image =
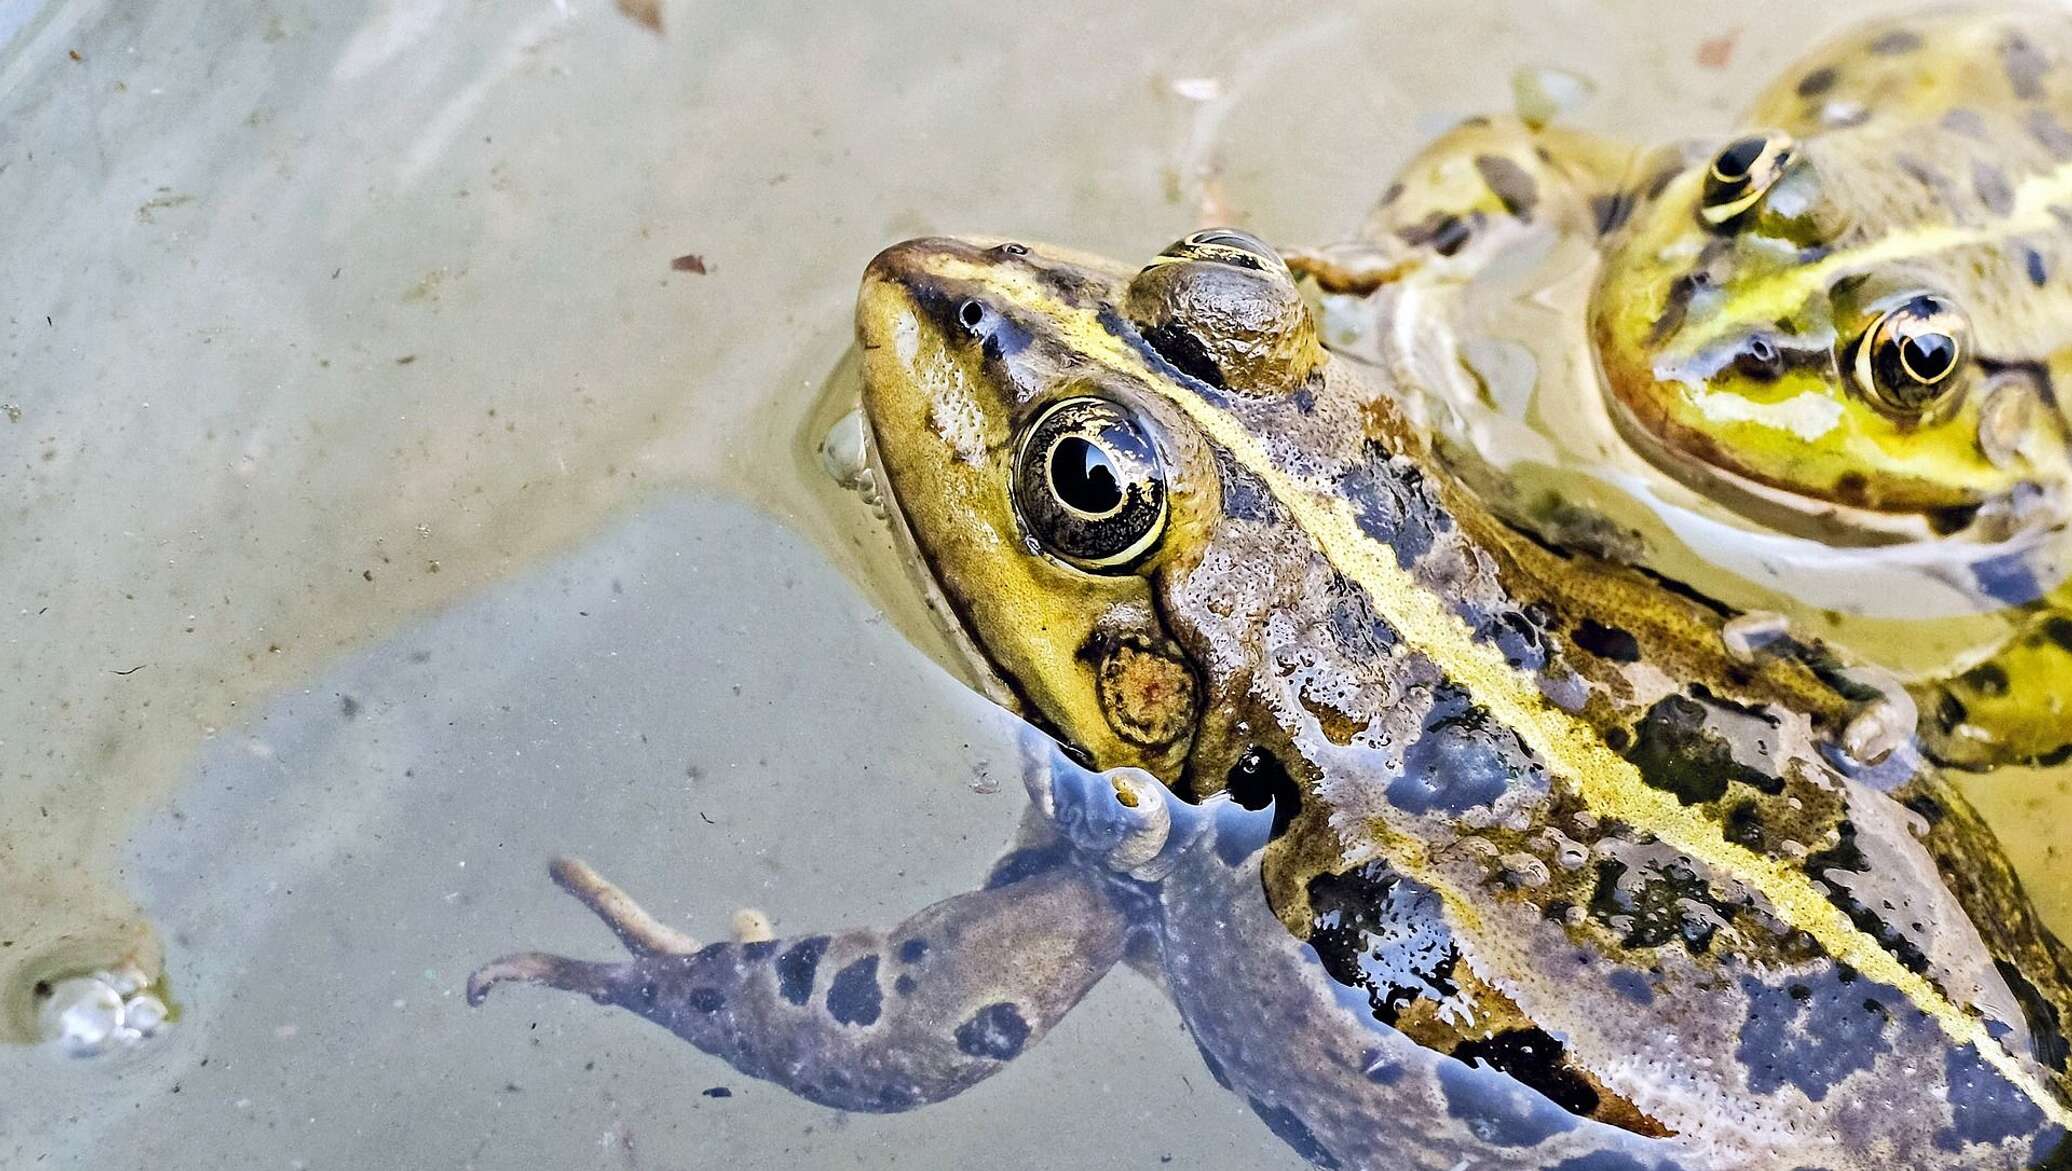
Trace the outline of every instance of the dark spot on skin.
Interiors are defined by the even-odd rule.
[[[1477,1067],[1446,1058],[1438,1062],[1436,1069],[1450,1116],[1460,1120],[1479,1141],[1499,1146],[1529,1147],[1577,1126],[1577,1119],[1535,1091],[1495,1069]]]
[[[845,1025],[868,1026],[879,1020],[882,1006],[882,992],[877,983],[878,955],[872,954],[863,957],[840,969],[831,982],[826,1001],[827,1010],[837,1022]]]
[[[1948,536],[1962,531],[1976,520],[1980,506],[1975,503],[1934,508],[1925,513],[1925,518],[1938,536]]]
[[[1735,761],[1730,743],[1706,726],[1707,711],[1703,704],[1683,696],[1671,694],[1652,706],[1637,728],[1635,743],[1623,755],[1640,770],[1643,780],[1652,787],[1674,794],[1683,805],[1705,804],[1721,799],[1735,780],[1771,794],[1783,792],[1781,780]]]
[[[779,994],[793,1005],[804,1005],[810,997],[819,961],[830,941],[825,935],[806,938],[793,945],[778,958],[776,965]]]
[[[1404,194],[1406,186],[1403,182],[1398,181],[1391,184],[1385,191],[1378,202],[1378,206],[1386,207],[1392,204]]]
[[[1391,650],[1399,640],[1395,629],[1376,614],[1367,593],[1341,574],[1334,574],[1331,584],[1332,606],[1326,621],[1334,643],[1350,661],[1362,662],[1374,661]]]
[[[1275,507],[1269,494],[1256,474],[1238,464],[1228,453],[1218,449],[1216,453],[1216,465],[1222,490],[1222,505],[1224,512],[1235,519],[1258,521],[1271,520],[1275,515]]]
[[[1869,870],[1869,863],[1857,842],[1855,826],[1845,818],[1837,825],[1837,844],[1807,857],[1805,869],[1821,886],[1832,904],[1846,913],[1858,929],[1871,936],[1910,971],[1921,974],[1928,970],[1928,958],[1916,942],[1906,936],[1899,927],[1885,920],[1873,906],[1864,902],[1843,883],[1829,877],[1830,872],[1863,873]]]
[[[2010,681],[2005,669],[1996,663],[1986,662],[1962,674],[1959,681],[1981,696],[1992,698],[2003,698],[2009,693]]]
[[[1767,840],[1768,831],[1763,821],[1759,805],[1753,801],[1744,801],[1728,809],[1722,825],[1722,833],[1726,839],[1747,848],[1761,852]]]
[[[1649,863],[1630,877],[1628,864],[1615,858],[1599,861],[1588,914],[1621,935],[1624,947],[1653,948],[1680,941],[1693,954],[1705,953],[1730,909],[1714,898],[1710,889],[1688,861],[1680,858],[1666,863]]]
[[[1409,569],[1432,548],[1437,533],[1450,529],[1453,519],[1441,508],[1423,473],[1407,460],[1394,459],[1376,445],[1369,444],[1366,459],[1347,469],[1339,478],[1338,489],[1352,505],[1358,525],[1367,536],[1391,547],[1401,568]]]
[[[1628,194],[1621,191],[1591,197],[1590,205],[1593,218],[1599,235],[1608,235],[1624,225],[1634,208],[1635,200]]]
[[[988,890],[1002,888],[1051,870],[1067,859],[1068,852],[1061,842],[1045,846],[1020,849],[1003,856],[995,865],[983,887]]]
[[[1545,666],[1547,659],[1546,636],[1539,620],[1524,610],[1506,608],[1498,611],[1476,626],[1475,635],[1478,641],[1492,643],[1500,649],[1509,665],[1516,668],[1535,671]]]
[[[2060,615],[2051,617],[2042,623],[2040,632],[2043,639],[2063,650],[2072,653],[2072,618]]]
[[[1839,71],[1831,66],[1817,69],[1804,75],[1796,85],[1795,92],[1800,98],[1813,98],[1823,95],[1832,89],[1839,79]]]
[[[2045,592],[2046,586],[2024,554],[2017,552],[1982,559],[1971,566],[1974,583],[1983,595],[2006,606],[2019,605],[2035,600]]]
[[[726,1005],[726,996],[720,989],[709,987],[699,987],[691,990],[685,996],[685,1004],[693,1010],[702,1014],[711,1014],[717,1012]]]
[[[1738,1056],[1746,1067],[1747,1085],[1752,1093],[1769,1095],[1791,1084],[1815,1101],[1823,1101],[1832,1088],[1854,1072],[1872,1067],[1878,1055],[1891,1048],[1886,1036],[1889,1018],[1885,1011],[1865,1009],[1863,992],[1837,971],[1825,970],[1805,976],[1788,988],[1772,987],[1749,975],[1741,980],[1748,999],[1748,1015],[1739,1035]]]
[[[2003,68],[2015,97],[2022,101],[2036,101],[2044,96],[2043,79],[2050,69],[2048,57],[2019,33],[2010,32],[2000,44],[2000,54]]]
[[[1311,1129],[1287,1106],[1269,1106],[1254,1097],[1247,1100],[1253,1110],[1274,1134],[1296,1151],[1300,1156],[1314,1165],[1334,1171],[1342,1166],[1337,1159],[1324,1148]]]
[[[1460,216],[1442,212],[1434,212],[1418,223],[1397,230],[1396,236],[1411,247],[1430,247],[1441,256],[1450,257],[1458,253],[1472,237],[1474,227]]]
[[[1869,47],[1869,51],[1875,55],[1888,56],[1901,55],[1918,49],[1922,43],[1921,35],[1911,30],[1903,29],[1895,29],[1876,38]]]
[[[1275,755],[1263,748],[1255,746],[1243,752],[1228,773],[1226,785],[1232,799],[1245,809],[1257,811],[1271,804],[1274,811],[1270,838],[1278,838],[1300,812],[1303,799],[1301,789]]]
[[[1434,697],[1421,734],[1406,747],[1402,761],[1403,774],[1390,782],[1384,796],[1399,808],[1416,815],[1438,810],[1455,814],[1496,801],[1514,784],[1526,779],[1531,761],[1513,733],[1497,724],[1485,708],[1470,701],[1465,691],[1449,682],[1434,688]],[[1541,788],[1545,783],[1535,767],[1530,769]]]
[[[1625,728],[1613,726],[1605,729],[1603,734],[1606,744],[1616,751],[1622,751],[1630,744],[1632,739],[1631,735]]]
[[[2024,115],[2025,126],[2029,133],[2058,160],[2072,159],[2072,133],[2060,124],[2051,112],[2042,108],[2033,108]]]
[[[2063,1073],[2072,1054],[2058,1009],[2020,970],[2004,959],[1995,959],[1995,966],[2013,993],[2028,1026],[2032,1050],[2038,1062],[2051,1070]]]
[[[916,938],[908,939],[899,946],[898,955],[901,962],[911,964],[918,962],[927,954],[929,947],[928,941],[924,938]]]
[[[1308,941],[1328,975],[1347,987],[1364,990],[1376,1021],[1393,1028],[1404,1010],[1421,999],[1442,1003],[1459,992],[1453,976],[1461,956],[1445,921],[1442,900],[1427,886],[1396,874],[1385,863],[1373,862],[1345,874],[1320,874],[1307,884],[1313,919]]]
[[[747,963],[757,963],[766,959],[776,951],[779,945],[775,940],[764,940],[751,942],[740,945],[740,956]]]
[[[1972,176],[1974,190],[1981,202],[1995,215],[2006,216],[2014,209],[2014,192],[2005,172],[1998,167],[1981,160],[1974,163]]]
[[[910,974],[901,973],[895,980],[894,989],[895,994],[903,997],[911,995],[917,985],[914,979]]]
[[[1947,1151],[1960,1151],[1975,1143],[1995,1148],[2007,1139],[2034,1134],[2046,1123],[2042,1111],[2026,1093],[2006,1081],[1998,1072],[1988,1066],[1973,1047],[1952,1045],[1945,1056],[1945,1067],[1952,1120],[1950,1127],[1936,1132],[1935,1147]]]
[[[1846,472],[1836,478],[1831,493],[1841,502],[1859,507],[1864,505],[1868,495],[1868,480],[1863,474],[1856,472]]]
[[[1014,1004],[1002,1000],[983,1007],[954,1031],[954,1038],[959,1051],[971,1056],[1001,1061],[1011,1060],[1021,1052],[1030,1032],[1029,1025]]]
[[[1946,129],[1977,141],[1987,141],[1988,132],[1983,119],[1976,111],[1966,108],[1955,108],[1946,112],[1940,120],[1940,125]]]
[[[1540,200],[1536,182],[1528,172],[1510,159],[1497,155],[1478,155],[1474,160],[1475,168],[1510,215],[1528,222]]]
[[[1633,1003],[1644,1006],[1653,1003],[1655,992],[1644,974],[1629,968],[1616,968],[1608,978],[1608,983],[1615,992]]]
[[[1629,631],[1604,625],[1586,617],[1571,633],[1572,641],[1580,648],[1598,657],[1621,663],[1633,663],[1641,660],[1641,652],[1636,638]]]
[[[2032,285],[2039,288],[2044,287],[2047,282],[2049,273],[2045,258],[2040,251],[2032,247],[2023,247],[2025,272]]]
[[[1166,323],[1143,329],[1144,340],[1179,371],[1214,388],[1222,389],[1225,385],[1224,378],[1208,347],[1188,329],[1176,323]]]
[[[1475,1062],[1498,1070],[1535,1090],[1569,1113],[1590,1118],[1599,1107],[1599,1094],[1565,1059],[1565,1046],[1540,1028],[1515,1028],[1487,1038],[1464,1042],[1452,1054],[1458,1060]]]

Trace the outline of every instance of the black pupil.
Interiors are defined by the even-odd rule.
[[[1937,332],[1926,332],[1907,337],[1901,342],[1903,359],[1909,370],[1924,381],[1934,381],[1944,376],[1955,362],[1956,343],[1950,335]]]
[[[1050,468],[1052,487],[1060,501],[1075,510],[1090,515],[1105,515],[1123,503],[1123,490],[1110,457],[1100,446],[1080,436],[1068,436],[1061,439],[1052,450]]]
[[[964,301],[959,310],[959,319],[968,328],[976,329],[981,323],[984,316],[984,307],[976,301]]]
[[[1759,138],[1745,138],[1732,144],[1723,151],[1716,164],[1716,171],[1723,178],[1730,180],[1745,178],[1764,149],[1766,140]]]

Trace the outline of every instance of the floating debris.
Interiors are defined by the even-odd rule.
[[[671,262],[672,271],[691,273],[702,275],[708,272],[704,258],[697,254],[685,254],[673,258]]]

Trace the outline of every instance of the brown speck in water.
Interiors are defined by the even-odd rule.
[[[1697,45],[1696,62],[1700,67],[1710,69],[1725,69],[1730,63],[1740,30],[1735,28],[1719,36],[1702,41]]]
[[[69,59],[75,62],[83,62],[84,58],[76,49],[68,50]]]
[[[0,406],[0,411],[3,411],[11,424],[18,424],[24,415],[21,405],[14,403],[8,403]]]
[[[371,582],[375,579],[371,569],[364,569],[362,573],[363,581]]]
[[[661,5],[660,0],[616,0],[617,9],[624,15],[658,35],[663,32]]]
[[[395,363],[400,366],[406,366],[414,363],[417,359],[417,355],[413,354],[406,354],[395,359]]]
[[[708,270],[703,257],[697,254],[685,254],[673,258],[671,262],[672,271],[700,274],[707,274]]]

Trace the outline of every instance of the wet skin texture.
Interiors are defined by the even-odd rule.
[[[1614,416],[1633,446],[1663,470],[1766,525],[1833,543],[1937,542],[1946,552],[1949,578],[2010,618],[2005,642],[1922,678],[1915,689],[1924,743],[1943,762],[1980,768],[2011,760],[2056,761],[2072,750],[2072,559],[2064,529],[2072,512],[2072,281],[2072,17],[2059,7],[1995,5],[1928,10],[1864,24],[1815,49],[1762,92],[1731,139],[1643,151],[1560,128],[1481,118],[1432,143],[1387,192],[1354,252],[1307,254],[1300,263],[1329,289],[1358,290],[1398,281],[1468,281],[1535,232],[1593,239],[1602,262],[1589,299],[1588,336]]]
[[[600,965],[529,952],[493,963],[470,981],[473,1000],[502,980],[532,980],[628,1007],[750,1073],[847,1109],[901,1109],[953,1094],[1011,1062],[1124,955],[1160,975],[1212,1074],[1297,1151],[1321,1167],[1784,1168],[2043,1166],[2064,1141],[2066,971],[1988,835],[1930,769],[1904,751],[1868,775],[1845,775],[1831,743],[1851,705],[1796,659],[1737,664],[1721,647],[1720,615],[1624,570],[1522,540],[1459,493],[1381,397],[1303,339],[1313,328],[1285,268],[1258,242],[1222,232],[1182,241],[1140,272],[1034,245],[919,240],[888,249],[870,265],[857,309],[870,427],[898,515],[999,695],[1061,744],[1029,772],[1035,829],[984,890],[942,902],[890,930],[704,947],[669,938],[580,865],[560,864],[556,877],[618,928],[636,957]]]

